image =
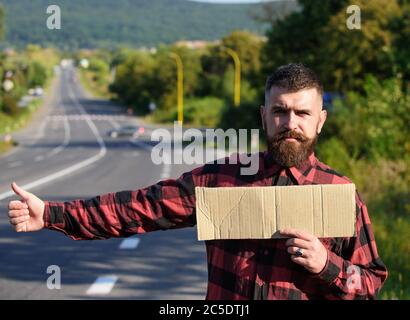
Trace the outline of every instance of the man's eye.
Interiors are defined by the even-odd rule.
[[[277,109],[272,112],[275,114],[284,114],[285,112],[285,110],[281,109]]]

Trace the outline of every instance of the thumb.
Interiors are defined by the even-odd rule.
[[[11,186],[14,192],[18,195],[24,200],[28,200],[31,194],[23,189],[16,184],[18,183],[13,182]]]

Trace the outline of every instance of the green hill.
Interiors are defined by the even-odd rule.
[[[212,40],[217,39],[236,29],[245,29],[262,34],[268,25],[258,22],[252,18],[252,14],[262,10],[262,4],[214,4],[193,2],[185,0],[56,0],[0,0],[5,12],[5,38],[1,46],[11,45],[19,47],[31,43],[57,46],[61,48],[74,48],[110,47],[119,45],[140,46],[154,46],[160,43],[170,43],[180,40]],[[46,9],[49,4],[57,4],[61,9],[61,30],[49,30],[46,26],[47,15]],[[279,10],[283,10],[283,4],[275,2],[271,4]]]

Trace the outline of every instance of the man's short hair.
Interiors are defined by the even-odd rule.
[[[295,92],[300,90],[307,89],[316,88],[321,96],[323,96],[324,90],[323,85],[316,73],[312,70],[301,63],[292,63],[285,65],[281,66],[272,73],[267,79],[265,89],[265,107],[268,103],[269,99],[270,91],[272,87],[277,87],[282,88],[290,92]]]

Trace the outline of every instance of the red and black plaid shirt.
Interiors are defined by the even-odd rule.
[[[378,254],[369,216],[365,205],[356,192],[356,208],[357,218],[356,231],[357,237],[347,238],[325,238],[319,239],[328,250],[328,260],[324,269],[318,274],[311,274],[307,270],[291,261],[283,239],[239,240],[218,240],[206,241],[208,268],[208,282],[207,299],[375,299],[387,275],[387,270]],[[87,200],[78,200],[71,202],[46,202],[45,217],[45,226],[50,229],[61,231],[76,240],[85,239],[104,239],[112,237],[125,237],[140,233],[194,226],[196,222],[195,207],[195,186],[218,187],[325,184],[344,184],[352,182],[318,160],[313,153],[301,167],[284,168],[275,163],[267,152],[259,154],[259,171],[254,175],[240,175],[241,164],[225,164],[211,163],[185,173],[178,179],[168,179],[143,189],[106,194]]]

